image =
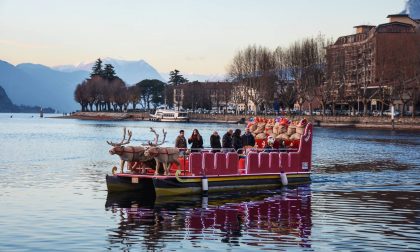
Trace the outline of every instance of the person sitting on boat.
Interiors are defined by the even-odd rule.
[[[191,152],[200,152],[203,147],[203,141],[202,137],[197,129],[194,129],[192,134],[190,138],[188,139],[188,143],[191,144]]]
[[[270,138],[269,136],[266,143],[265,140],[262,144],[263,146],[264,152],[273,152],[276,150],[273,147],[275,140],[274,138],[270,136]]]
[[[175,143],[175,147],[179,149],[179,155],[182,156],[184,155],[187,148],[187,143],[186,139],[184,135],[184,130],[180,130],[179,134],[176,139]]]
[[[212,149],[213,149],[212,151],[213,153],[218,152],[220,152],[221,147],[220,136],[219,136],[217,131],[214,131],[212,135],[210,137],[210,144]]]
[[[255,146],[255,139],[251,132],[249,128],[246,128],[244,133],[241,138],[242,140],[242,144],[243,148],[251,148]]]
[[[241,131],[240,129],[236,129],[232,136],[232,144],[234,149],[240,154],[241,154],[243,145],[242,147]]]
[[[233,147],[232,142],[232,137],[233,131],[232,129],[228,129],[228,130],[224,135],[222,139],[222,147],[224,152],[228,152],[232,150]]]

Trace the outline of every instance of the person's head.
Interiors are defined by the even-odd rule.
[[[233,129],[229,128],[227,132],[230,136],[231,135],[233,134]]]
[[[180,130],[179,133],[179,134],[183,136],[184,134],[184,130]]]
[[[196,129],[194,129],[192,134],[195,135],[199,135],[199,131]]]
[[[216,136],[219,134],[217,133],[219,132],[215,131],[214,130],[213,135],[217,135]]]
[[[274,145],[275,139],[271,136],[269,136],[267,140],[267,144],[272,147]]]
[[[249,134],[250,132],[250,128],[246,128],[245,131],[246,134]]]
[[[240,129],[236,129],[234,133],[234,135],[239,136],[240,136],[241,132],[241,130]]]

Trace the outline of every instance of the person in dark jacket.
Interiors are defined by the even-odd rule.
[[[220,136],[219,136],[217,131],[214,131],[212,135],[210,137],[210,144],[212,149],[213,149],[212,151],[213,153],[218,152],[220,152],[221,147]]]
[[[233,147],[232,142],[232,137],[233,131],[232,129],[228,129],[228,130],[224,135],[222,139],[222,147],[224,150],[224,152],[228,152],[232,150]]]
[[[190,138],[188,139],[188,143],[191,144],[191,152],[200,152],[203,147],[203,141],[202,137],[197,129],[194,129],[192,134]]]
[[[249,128],[246,128],[245,132],[242,136],[241,139],[242,137],[242,146],[244,147],[249,146],[254,147],[255,145],[255,139],[251,132]]]
[[[232,144],[234,149],[239,153],[240,153],[242,148],[241,129],[240,131],[240,129],[236,129],[232,136]],[[238,151],[239,149],[239,152]]]
[[[187,148],[187,141],[184,136],[184,130],[180,130],[179,134],[176,139],[175,143],[175,147],[179,149],[180,152],[180,156],[184,155],[184,153]]]

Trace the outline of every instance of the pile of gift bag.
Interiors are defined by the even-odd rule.
[[[308,122],[306,118],[299,121],[292,121],[284,117],[279,117],[274,119],[270,119],[258,117],[253,117],[255,118],[250,118],[247,124],[247,127],[254,136],[256,141],[256,145],[260,148],[266,147],[269,143],[273,148],[290,147],[297,148],[299,145],[301,137],[304,133],[305,128]]]

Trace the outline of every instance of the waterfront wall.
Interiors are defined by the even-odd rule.
[[[390,117],[365,117],[357,116],[353,117],[349,116],[290,116],[289,119],[296,121],[306,118],[316,126],[327,127],[345,127],[368,128],[375,128],[392,129],[392,122]],[[131,113],[99,112],[77,112],[70,115],[70,118],[93,120],[149,120],[149,113],[145,112]],[[193,122],[237,123],[244,120],[248,120],[250,116],[245,117],[242,115],[222,115],[200,114],[190,114],[190,121]],[[420,130],[420,117],[413,118],[411,117],[396,117],[394,121],[394,129],[415,130]],[[258,116],[265,118],[275,118],[275,116]]]

